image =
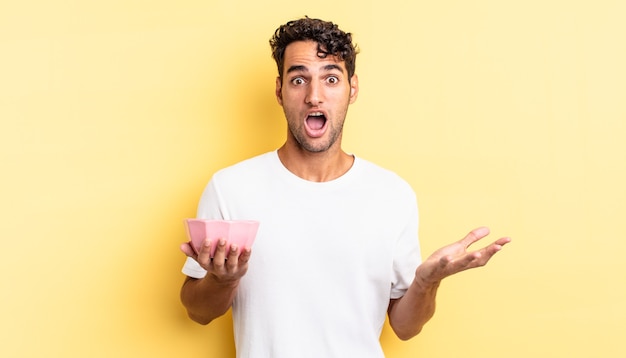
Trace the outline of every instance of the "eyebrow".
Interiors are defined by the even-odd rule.
[[[286,74],[288,74],[292,72],[308,72],[308,68],[306,66],[300,65],[295,65],[291,66],[287,69]],[[322,69],[326,71],[337,70],[343,73],[344,69],[340,66],[336,64],[327,64],[329,65],[325,65]]]

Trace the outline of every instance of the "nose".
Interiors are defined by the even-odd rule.
[[[323,93],[323,89],[321,84],[320,84],[316,81],[311,81],[309,85],[308,87],[307,85],[307,92],[305,100],[306,103],[312,105],[312,106],[316,106],[321,103],[322,103]]]

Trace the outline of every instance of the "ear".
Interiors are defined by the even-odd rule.
[[[281,106],[283,105],[282,98],[282,82],[280,77],[279,75],[276,79],[276,85],[275,94],[278,102]]]
[[[358,84],[358,76],[354,73],[350,81],[350,99],[349,103],[351,104],[355,102],[358,96],[359,87]]]

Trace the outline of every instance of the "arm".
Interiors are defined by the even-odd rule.
[[[501,238],[489,245],[477,251],[467,252],[469,246],[489,234],[489,229],[482,227],[474,230],[461,240],[436,251],[417,268],[415,278],[405,295],[399,299],[391,300],[388,311],[390,325],[399,338],[405,340],[412,338],[419,333],[426,322],[434,315],[437,289],[444,278],[465,270],[486,265],[493,255],[500,251],[504,245],[510,242],[510,238]]]
[[[198,254],[194,253],[189,244],[183,244],[180,249],[189,256],[194,258],[207,272],[205,278],[197,279],[187,277],[181,289],[181,300],[191,319],[201,324],[208,324],[214,319],[226,313],[231,306],[241,277],[246,273],[251,252],[250,248],[244,248],[238,257],[236,245],[232,245],[227,254],[225,240],[221,239],[218,243],[213,260],[209,257],[210,241],[206,241]]]

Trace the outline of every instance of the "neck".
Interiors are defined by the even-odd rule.
[[[307,151],[301,148],[290,146],[286,142],[278,151],[278,156],[282,163],[290,172],[303,179],[315,182],[324,182],[336,179],[346,173],[352,166],[354,161],[354,157],[346,153],[340,148],[317,153]]]

